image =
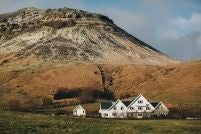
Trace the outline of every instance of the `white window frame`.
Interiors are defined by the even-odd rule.
[[[117,116],[117,113],[112,113],[112,116]]]
[[[104,117],[107,117],[108,115],[108,113],[104,113]]]
[[[116,110],[117,109],[115,105],[113,109]]]
[[[138,110],[142,110],[144,109],[140,106],[139,105]]]
[[[142,113],[138,113],[138,116],[142,117],[144,115]]]
[[[143,100],[138,100],[138,103],[141,103],[139,104],[143,103]]]

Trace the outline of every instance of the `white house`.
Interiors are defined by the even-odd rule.
[[[127,111],[128,117],[141,118],[147,118],[151,117],[152,114],[154,110],[154,108],[150,103],[144,96],[140,94],[140,95],[133,99],[129,105],[127,107]]]
[[[99,113],[100,113],[102,118],[126,118],[127,116],[127,112],[126,114],[127,108],[124,103],[120,100],[119,99],[115,102],[101,102]]]
[[[169,112],[169,109],[161,102],[154,102],[156,103],[151,103],[154,107],[154,115],[159,116],[164,115],[162,116],[167,116]]]
[[[73,116],[86,116],[86,110],[80,105],[79,105],[76,107],[75,108],[73,111]]]
[[[139,96],[132,98],[132,100],[124,100],[122,101],[118,99],[116,102],[108,102],[110,101],[105,102],[101,102],[100,107],[99,113],[100,113],[102,118],[149,118],[154,115],[160,116],[161,115],[167,115],[169,111],[165,105],[162,102],[158,103],[150,103],[144,96],[140,94]]]

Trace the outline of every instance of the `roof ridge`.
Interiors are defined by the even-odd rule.
[[[132,100],[132,101],[128,106],[128,107],[134,102],[141,96],[144,96],[141,94],[137,96],[137,97]]]

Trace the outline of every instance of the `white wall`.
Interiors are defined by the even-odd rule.
[[[169,110],[167,108],[163,103],[160,103],[160,106],[156,108],[154,112],[156,116],[157,114],[157,116],[164,115],[168,115]]]
[[[110,118],[109,114],[109,110],[102,110],[98,111],[100,112],[102,118]]]
[[[117,102],[114,107],[111,108],[113,109],[107,110],[100,110],[101,116],[101,117],[106,118],[126,118],[127,116],[126,111],[127,113],[127,107],[123,104],[121,100],[117,100]],[[107,114],[109,116],[104,116]]]
[[[139,95],[135,101],[131,102],[131,104],[127,107],[125,106],[121,100],[117,100],[115,105],[116,109],[113,107],[110,109],[100,109],[99,112],[100,113],[102,118],[127,118],[127,117],[142,118],[151,117],[154,113],[157,114],[161,114],[161,112],[168,113],[168,110],[162,103],[161,107],[158,108],[158,110],[154,111],[155,110],[153,106],[150,103],[144,96],[140,95]],[[121,108],[122,106],[123,110]],[[140,107],[141,109],[138,108]]]
[[[110,117],[115,118],[126,118],[127,116],[126,112],[127,114],[127,107],[123,104],[121,100],[119,100],[117,104],[110,110]],[[121,109],[122,108],[124,109]]]
[[[140,95],[140,97],[133,103],[128,107],[128,112],[146,112],[144,111],[149,112],[153,112],[154,108],[146,99],[144,96]],[[138,102],[140,101],[143,103]],[[139,109],[140,106],[141,109]],[[150,109],[147,109],[148,108]]]
[[[80,107],[76,107],[78,108],[74,110],[73,113],[74,116],[85,116],[86,114],[86,112],[82,107],[78,106]]]

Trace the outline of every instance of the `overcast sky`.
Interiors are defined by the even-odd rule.
[[[50,8],[60,8],[64,7],[75,8],[103,14],[108,16],[119,26],[134,36],[149,44],[150,45],[174,58],[181,60],[201,59],[201,0],[0,0],[0,13],[3,13],[17,10],[17,9],[25,7]]]

